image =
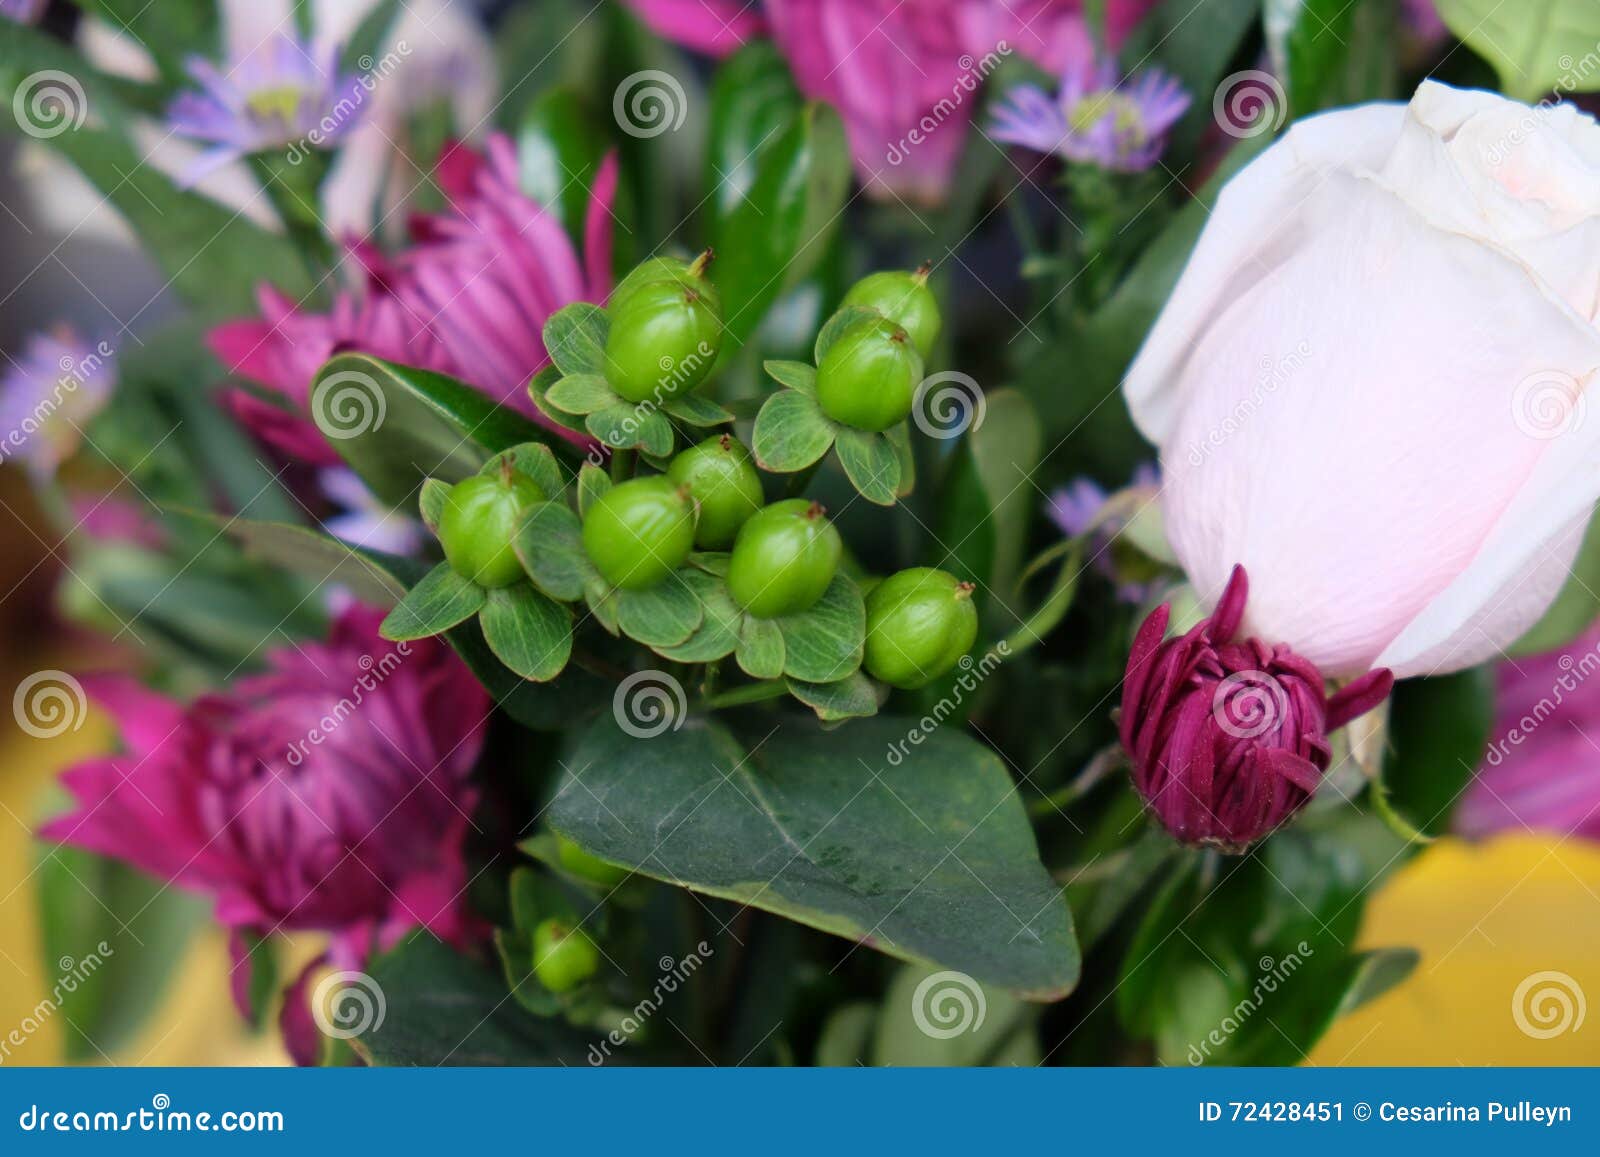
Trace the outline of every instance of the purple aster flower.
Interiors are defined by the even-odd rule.
[[[20,460],[37,480],[47,480],[78,445],[82,425],[104,406],[116,382],[112,347],[104,341],[91,345],[65,326],[30,337],[19,359],[7,357],[9,364],[0,380],[0,462]]]
[[[174,132],[214,143],[180,176],[180,184],[188,187],[215,169],[248,155],[291,146],[307,150],[326,146],[349,130],[359,119],[368,93],[361,78],[338,71],[338,49],[331,49],[320,62],[307,43],[282,32],[271,37],[235,62],[226,74],[205,58],[193,57],[187,63],[187,71],[201,88],[180,93],[168,108],[168,118]]]
[[[324,521],[324,529],[337,538],[353,546],[394,554],[408,554],[419,546],[422,540],[420,524],[414,519],[381,503],[353,471],[343,468],[326,468],[318,471],[318,484],[324,495],[342,511]]]
[[[1068,67],[1062,74],[1060,91],[1054,99],[1034,86],[1018,86],[996,110],[992,131],[995,139],[1046,153],[1056,153],[1072,161],[1095,164],[1109,170],[1132,172],[1146,170],[1156,162],[1165,146],[1165,134],[1189,107],[1190,97],[1176,80],[1157,69],[1146,70],[1128,81],[1119,81],[1113,61]]]
[[[1122,525],[1121,519],[1110,519],[1096,528],[1092,564],[1104,576],[1116,583],[1118,600],[1134,605],[1142,605],[1155,593],[1156,579],[1146,574],[1152,569],[1147,561],[1141,557],[1126,557],[1129,552],[1119,551],[1117,535]],[[1105,489],[1088,477],[1080,477],[1051,494],[1046,510],[1053,522],[1069,537],[1078,536],[1091,528],[1110,497]],[[1156,466],[1149,462],[1138,465],[1127,488],[1149,490],[1153,498],[1160,481]]]
[[[49,0],[0,0],[0,16],[20,24],[34,24],[42,16]]]

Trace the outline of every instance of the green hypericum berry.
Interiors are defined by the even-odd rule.
[[[608,305],[610,330],[607,342],[605,374],[613,389],[627,401],[661,403],[694,389],[711,373],[720,352],[723,326],[720,299],[704,274],[711,257],[710,250],[688,265],[671,258],[653,258],[631,272],[617,288]]]
[[[951,670],[975,642],[979,621],[972,598],[973,585],[934,568],[913,568],[896,573],[877,584],[866,599],[867,630],[863,665],[875,679],[906,690],[919,688]]]
[[[600,954],[597,945],[582,929],[570,926],[562,920],[550,918],[537,925],[533,937],[534,972],[542,985],[552,993],[562,993],[570,990],[592,977],[599,968]]]
[[[845,296],[842,306],[856,306],[875,309],[907,331],[921,356],[928,357],[942,329],[942,320],[937,300],[927,284],[929,265],[914,272],[887,271],[871,274],[856,283]]]
[[[595,856],[565,837],[557,834],[556,839],[558,860],[561,866],[573,875],[589,882],[606,887],[615,887],[630,876],[628,869]]]
[[[749,450],[731,435],[723,434],[708,439],[678,454],[668,466],[667,477],[689,488],[699,508],[695,542],[701,549],[722,550],[731,545],[739,529],[761,506],[763,499],[762,484]]]
[[[581,540],[589,557],[605,579],[614,586],[626,590],[645,590],[660,583],[683,563],[694,546],[695,506],[688,488],[661,474],[620,483],[596,501],[585,514]]]
[[[842,541],[820,505],[805,499],[790,499],[769,505],[748,519],[738,533],[732,552],[726,580],[730,594],[743,609],[759,618],[776,618],[804,611],[820,600],[835,576],[842,552]]]
[[[520,581],[525,575],[511,545],[529,509],[548,498],[534,480],[509,467],[493,474],[472,476],[453,486],[447,493],[437,532],[449,564],[459,574],[486,588],[502,588]]]
[[[816,374],[817,402],[828,417],[847,426],[870,431],[884,431],[903,421],[911,412],[917,387],[923,376],[923,361],[905,330],[886,318],[862,321],[848,328],[825,354]]]

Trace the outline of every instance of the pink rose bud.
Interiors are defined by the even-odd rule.
[[[1165,524],[1174,553],[1203,598],[1221,590],[1236,563],[1252,575],[1247,634],[1286,647],[1330,677],[1350,677],[1384,666],[1400,677],[1464,669],[1496,656],[1536,623],[1564,583],[1600,489],[1600,414],[1586,404],[1600,359],[1600,127],[1570,104],[1531,108],[1495,95],[1428,82],[1407,105],[1373,104],[1302,119],[1225,187],[1181,278],[1126,378],[1127,399],[1139,429],[1161,449]]]
[[[1178,638],[1163,639],[1171,608],[1164,604],[1147,618],[1135,638],[1126,672],[1120,722],[1122,741],[1132,760],[1134,785],[1157,818],[1180,841],[1238,851],[1280,826],[1312,797],[1329,765],[1328,734],[1384,701],[1394,682],[1387,669],[1366,673],[1329,698],[1319,670],[1285,645],[1238,637],[1249,588],[1243,567],[1235,567],[1215,613]]]

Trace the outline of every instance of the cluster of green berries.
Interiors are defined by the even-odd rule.
[[[845,297],[842,308],[857,307],[875,313],[852,324],[829,349],[817,367],[816,388],[818,402],[824,414],[843,425],[875,432],[887,431],[910,416],[917,387],[924,377],[924,359],[929,355],[942,327],[936,298],[927,285],[928,268],[911,272],[880,272],[860,280]]]
[[[610,327],[605,350],[606,379],[617,394],[629,402],[658,404],[694,390],[709,376],[720,354],[723,328],[722,305],[717,291],[705,275],[713,254],[708,250],[690,263],[671,257],[655,257],[638,266],[616,287],[608,304]]]

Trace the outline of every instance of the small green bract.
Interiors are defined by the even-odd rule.
[[[689,489],[663,474],[624,482],[612,488],[594,503],[583,520],[582,541],[590,560],[612,586],[626,590],[643,590],[658,585],[683,563],[694,546],[695,508]]]
[[[805,499],[793,499],[774,503],[755,514],[740,528],[730,559],[726,584],[737,605],[758,618],[777,618],[805,611],[819,600],[835,577],[842,552],[842,540],[820,505]]]
[[[528,509],[548,499],[540,487],[525,475],[509,467],[497,473],[470,477],[450,488],[439,519],[438,536],[451,569],[481,586],[492,589],[509,586],[525,577],[511,544]]]
[[[866,599],[867,630],[863,665],[874,678],[902,689],[918,689],[951,670],[971,648],[977,636],[978,620],[972,597],[972,584],[960,581],[945,571],[925,567],[902,570],[877,584]]]
[[[701,549],[722,550],[730,546],[746,520],[759,510],[763,499],[762,484],[748,448],[730,435],[725,434],[708,439],[678,454],[669,465],[667,476],[690,490],[699,508],[695,542]]]
[[[573,875],[594,884],[610,888],[616,886],[628,878],[631,873],[626,868],[602,859],[590,853],[568,838],[556,834],[557,858],[562,867]]]
[[[922,357],[928,357],[942,329],[942,320],[937,300],[927,284],[928,266],[913,272],[887,271],[870,274],[856,283],[843,299],[842,307],[856,306],[874,309],[906,330]]]
[[[533,938],[534,972],[541,984],[550,991],[557,994],[569,991],[595,975],[600,962],[599,949],[591,937],[580,928],[571,927],[560,919],[550,917],[535,927]]]
[[[861,321],[849,327],[821,359],[816,378],[817,401],[824,413],[833,420],[858,429],[877,432],[887,430],[904,420],[911,412],[917,387],[923,376],[923,361],[905,330],[886,318]]]

